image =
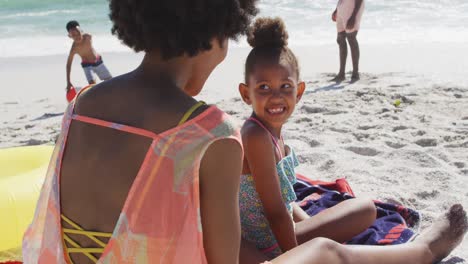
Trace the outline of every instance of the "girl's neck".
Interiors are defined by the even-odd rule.
[[[252,113],[251,117],[256,119],[262,123],[270,132],[278,141],[280,140],[281,136],[282,125],[278,126],[275,126],[267,122],[266,122],[257,116],[254,111],[254,113]]]

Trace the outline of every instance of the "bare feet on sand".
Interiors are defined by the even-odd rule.
[[[344,73],[340,73],[338,74],[332,79],[329,81],[337,82],[337,83],[341,82],[345,80],[345,75]]]
[[[360,76],[359,73],[353,73],[351,76],[351,82],[353,83],[359,80],[360,80]]]
[[[437,262],[448,256],[451,251],[462,242],[464,236],[467,231],[468,226],[466,213],[460,203],[452,206],[446,214],[442,216],[420,235],[415,239],[413,243],[422,243],[428,247],[432,254],[434,262]]]

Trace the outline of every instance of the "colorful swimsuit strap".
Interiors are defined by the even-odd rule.
[[[61,219],[74,228],[62,228],[64,241],[65,241],[72,246],[70,247],[64,242],[64,246],[68,255],[71,253],[82,253],[95,263],[99,260],[91,253],[99,254],[103,253],[106,243],[105,243],[96,237],[100,237],[111,238],[112,233],[89,231],[85,230],[66,216],[61,213]],[[155,133],[146,130],[117,124],[101,120],[78,115],[74,115],[74,119],[93,124],[107,127],[107,124],[111,124],[112,128],[129,132],[130,133],[138,134],[144,136],[150,136]],[[83,248],[67,234],[83,235],[95,242],[99,246],[92,248]],[[188,110],[183,116],[179,122],[178,125],[185,123],[196,110],[203,105],[205,105],[205,102],[199,101]],[[85,90],[92,86],[89,86],[82,89],[77,96]],[[69,256],[69,260],[73,263]]]
[[[144,129],[111,122],[99,119],[81,115],[78,114],[72,114],[72,119],[77,120],[82,122],[106,127],[118,130],[129,133],[151,138],[156,138],[159,136],[155,133]],[[179,126],[187,121],[196,110],[201,106],[206,104],[205,102],[199,101],[188,110],[183,116],[177,125]],[[76,102],[78,97],[84,92],[93,86],[92,84],[81,89],[78,93],[73,103],[74,105]],[[74,109],[71,111],[74,113]]]
[[[270,135],[275,146],[277,151],[278,151],[279,157],[281,159],[283,158],[283,154],[282,154],[280,146],[278,141],[276,138],[266,126],[260,121],[256,118],[255,117],[251,117],[246,120],[251,121],[252,121],[256,123],[261,127],[267,131]],[[281,140],[283,140],[281,136],[280,139]]]
[[[206,104],[204,101],[199,101],[188,110],[187,111],[183,116],[179,122],[178,125],[179,126],[186,122],[199,107]]]

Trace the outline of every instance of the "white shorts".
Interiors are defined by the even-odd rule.
[[[341,32],[345,31],[348,33],[354,32],[359,30],[362,16],[364,9],[364,2],[363,0],[359,10],[356,15],[355,24],[353,28],[352,29],[348,29],[346,28],[348,20],[351,16],[354,10],[355,2],[355,0],[340,0],[337,7],[336,22],[337,32]]]
[[[107,80],[112,78],[111,74],[107,68],[104,64],[100,55],[96,61],[96,62],[89,63],[85,62],[82,62],[82,67],[84,71],[86,77],[89,83],[95,83],[95,81],[94,77],[92,73],[93,72],[98,76],[100,80]]]

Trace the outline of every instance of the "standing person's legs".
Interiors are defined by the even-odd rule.
[[[360,76],[359,75],[359,66],[360,52],[359,45],[357,39],[357,35],[360,28],[361,20],[364,11],[365,5],[365,4],[364,0],[361,4],[360,8],[355,17],[355,20],[354,27],[350,29],[346,28],[346,35],[349,45],[350,45],[352,61],[353,65],[353,72],[351,78],[351,82],[359,80]],[[349,18],[350,17],[347,17],[346,22],[347,23]]]
[[[104,63],[102,63],[97,66],[93,67],[93,70],[99,78],[99,79],[103,81],[108,80],[112,78],[112,76],[107,68]]]
[[[318,237],[322,237],[330,239],[340,243],[345,242],[364,231],[370,226],[372,225],[376,218],[376,207],[371,199],[355,198],[353,199],[346,200],[332,207],[327,209],[312,217],[300,222],[296,223],[295,230],[297,241],[300,245],[301,244]]]
[[[96,82],[92,74],[92,68],[94,67],[90,66],[85,66],[87,67],[83,67],[83,70],[85,74],[87,80],[89,84],[95,84]]]
[[[345,72],[347,56],[347,48],[346,37],[346,33],[347,32],[343,31],[337,33],[337,41],[339,48],[339,57],[340,67],[339,72],[335,78],[332,80],[339,82],[344,80],[345,78]]]
[[[360,53],[359,46],[356,36],[357,38],[358,31],[355,31],[350,33],[346,33],[346,37],[348,41],[351,50],[351,54],[353,67],[353,72],[351,77],[351,81],[355,81],[359,80],[359,61]]]
[[[339,72],[335,78],[331,81],[342,82],[345,78],[345,72],[347,56],[346,30],[346,25],[348,14],[346,7],[338,6],[337,8],[336,19],[337,41],[339,48],[339,59],[340,65]]]

